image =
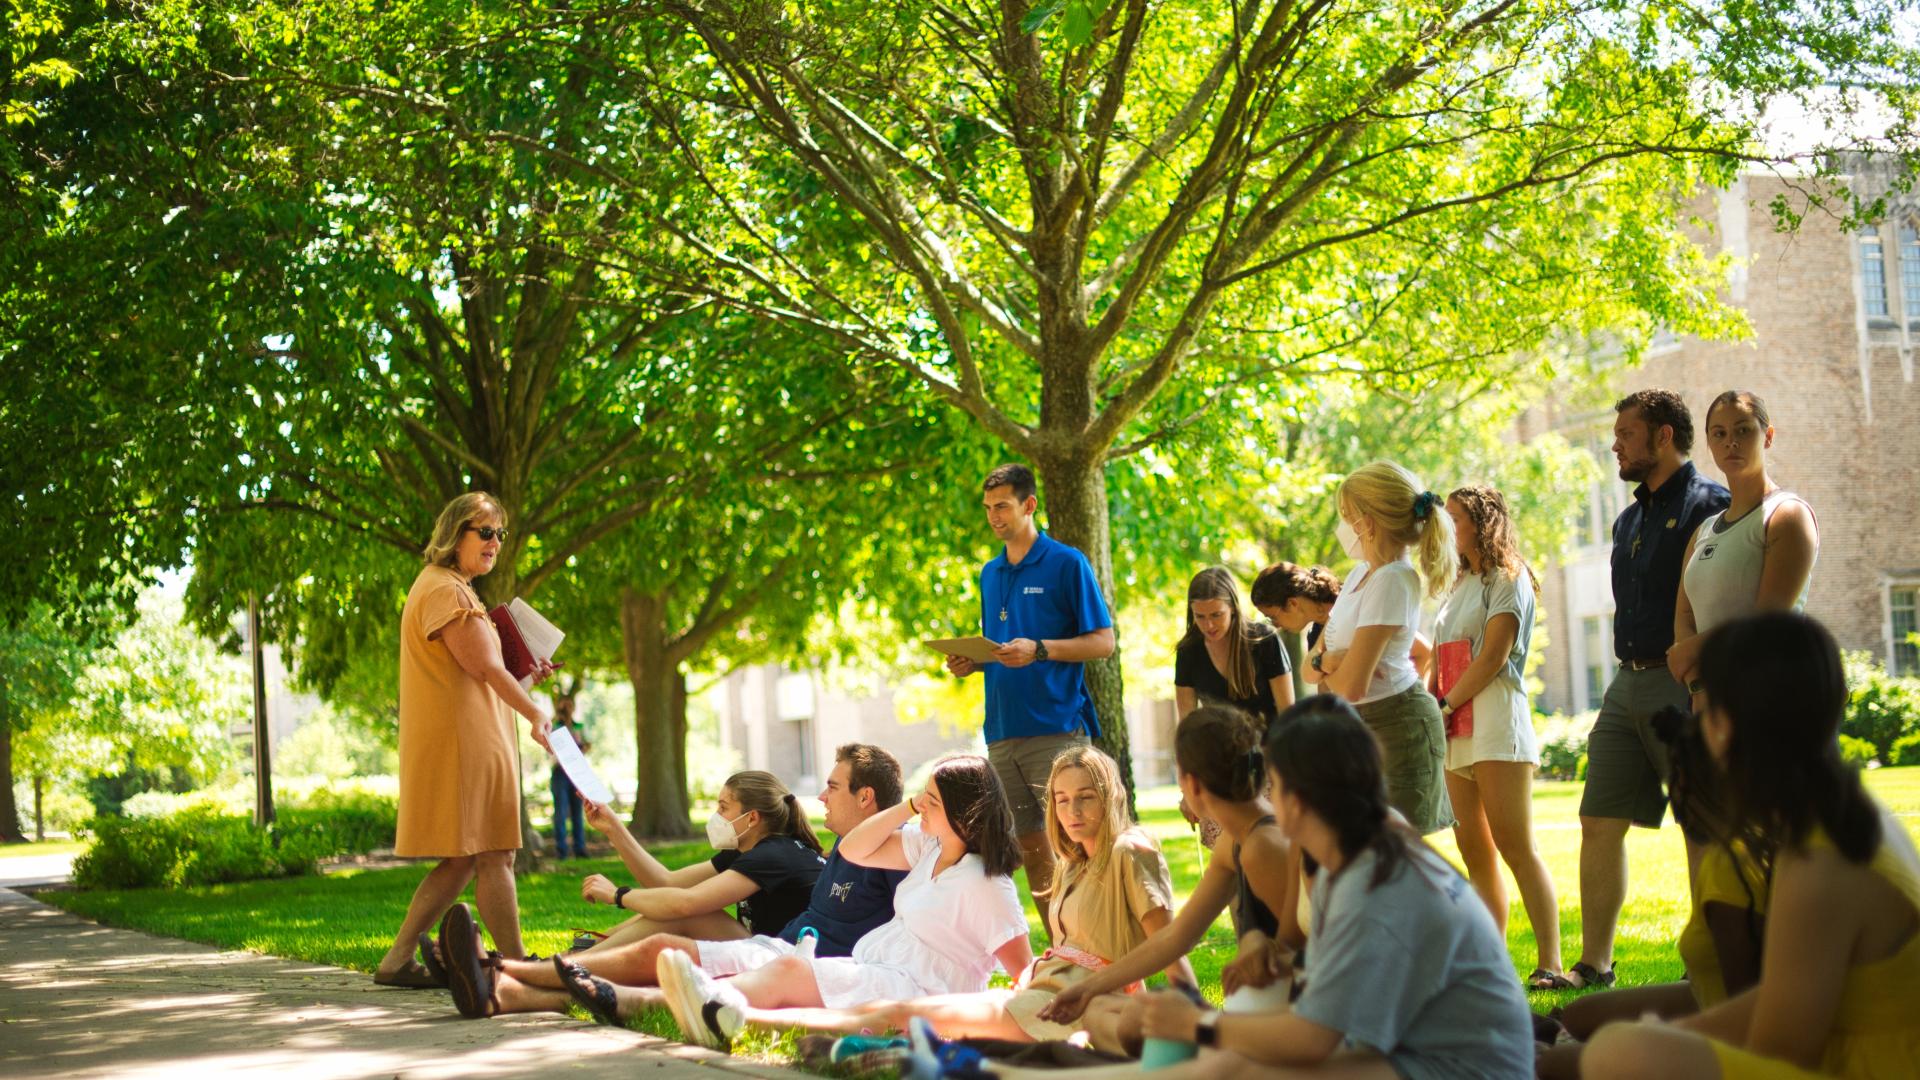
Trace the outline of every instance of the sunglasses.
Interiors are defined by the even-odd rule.
[[[496,539],[504,541],[509,533],[505,527],[478,526],[467,526],[465,531],[472,531],[478,533],[483,542],[490,542]]]

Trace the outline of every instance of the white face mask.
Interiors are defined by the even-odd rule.
[[[1343,518],[1339,523],[1336,530],[1336,536],[1343,551],[1351,558],[1357,561],[1364,560],[1364,550],[1356,530]]]
[[[711,846],[717,850],[732,850],[738,848],[739,838],[733,823],[744,817],[745,812],[731,821],[724,819],[717,811],[711,815],[706,824],[707,837]]]

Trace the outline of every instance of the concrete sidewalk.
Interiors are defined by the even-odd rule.
[[[794,1074],[632,1032],[549,1015],[466,1021],[458,1017],[446,992],[379,989],[366,974],[99,926],[9,890],[0,889],[0,1078],[133,1078],[271,1075],[282,1080],[333,1078],[543,1077],[564,1075],[645,1076],[653,1080],[721,1080]]]

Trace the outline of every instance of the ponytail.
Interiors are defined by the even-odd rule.
[[[1451,589],[1457,570],[1453,521],[1446,513],[1429,513],[1421,523],[1418,545],[1418,564],[1425,581],[1429,596],[1436,596]],[[1437,499],[1431,492],[1424,492],[1420,498]]]
[[[795,795],[789,791],[784,796],[783,801],[788,814],[784,834],[791,837],[816,854],[825,854],[822,844],[809,822],[805,810]]]
[[[1394,462],[1378,461],[1359,468],[1343,481],[1336,496],[1342,506],[1368,517],[1391,541],[1415,549],[1417,564],[1429,596],[1438,596],[1451,589],[1456,573],[1452,519],[1441,510],[1443,499],[1428,490],[1412,472]]]
[[[763,770],[748,770],[729,776],[722,787],[731,792],[743,810],[758,812],[768,826],[766,836],[783,836],[791,838],[817,854],[825,854],[821,843],[811,827],[804,809],[795,795],[776,777]]]

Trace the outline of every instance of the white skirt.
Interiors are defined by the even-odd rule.
[[[1539,752],[1527,698],[1519,686],[1505,673],[1497,677],[1472,700],[1474,720],[1472,734],[1448,739],[1446,766],[1449,771],[1471,779],[1473,764],[1483,761],[1501,761],[1539,763]]]
[[[905,1001],[942,992],[924,986],[907,970],[889,965],[856,962],[850,958],[829,957],[813,959],[812,970],[823,1006],[838,1009],[861,1007],[884,1001]]]

